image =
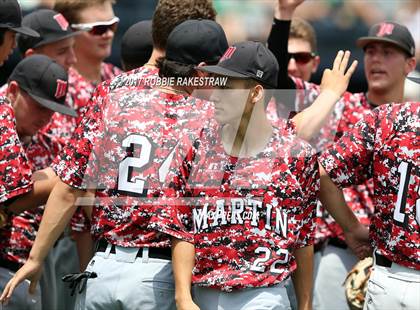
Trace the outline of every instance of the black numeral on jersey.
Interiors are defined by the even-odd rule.
[[[148,137],[141,135],[133,134],[124,139],[121,146],[126,149],[128,152],[133,153],[136,148],[141,147],[139,157],[126,157],[119,165],[118,190],[119,192],[133,196],[145,196],[147,189],[147,178],[134,177],[132,176],[134,169],[139,172],[143,171],[150,166],[152,160],[153,146]],[[158,176],[160,183],[164,182],[168,173],[175,149],[175,147],[161,164],[158,171]]]

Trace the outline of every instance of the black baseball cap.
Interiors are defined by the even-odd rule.
[[[394,22],[388,22],[388,21],[373,25],[370,29],[368,36],[359,38],[356,43],[360,47],[365,48],[367,44],[374,42],[386,42],[391,43],[399,47],[411,56],[413,57],[415,54],[415,43],[413,38],[408,28],[404,26]]]
[[[199,19],[197,20],[188,20],[175,27],[168,37],[166,49],[166,59],[172,61],[187,65],[196,65],[202,62],[211,63],[217,63],[222,56],[224,52],[228,47],[227,39],[222,27],[214,21],[210,20]]]
[[[21,25],[22,21],[22,14],[20,6],[17,0],[0,0],[0,28],[6,28],[18,33],[19,33],[34,37],[39,37],[39,34],[35,31],[29,28],[25,27]]]
[[[9,82],[16,81],[21,89],[22,89],[39,104],[49,109],[59,113],[75,117],[77,116],[76,111],[70,108],[65,105],[68,83],[68,76],[66,70],[50,58],[44,55],[37,54],[28,57],[19,62],[9,77]]]
[[[23,35],[19,35],[17,38],[17,44],[22,54],[24,54],[28,49],[37,47],[71,37],[82,33],[73,31],[68,22],[62,14],[50,9],[39,9],[25,16],[22,21],[22,25],[31,28],[38,32],[40,36],[36,38]]]
[[[122,38],[121,49],[121,57],[124,62],[138,62],[140,58],[140,60],[144,60],[144,64],[149,59],[151,55],[153,50],[152,27],[152,20],[144,20],[146,21],[141,21],[131,26],[125,33]]]
[[[272,53],[266,46],[259,42],[250,41],[246,41],[235,44],[227,49],[220,61],[216,66],[209,66],[197,67],[197,69],[210,73],[240,79],[252,79],[260,82],[268,88],[277,88],[279,67],[278,63],[275,57]]]
[[[420,77],[407,77],[408,79],[416,83],[420,84]]]

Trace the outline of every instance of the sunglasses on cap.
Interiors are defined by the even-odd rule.
[[[291,58],[292,58],[299,64],[306,64],[316,56],[316,54],[312,52],[299,52],[295,53],[289,53],[290,57]]]
[[[115,32],[118,26],[118,24],[120,20],[118,17],[115,17],[108,21],[103,21],[91,23],[86,23],[72,24],[72,28],[75,30],[86,31],[93,35],[102,35],[108,31],[109,29],[114,32]]]

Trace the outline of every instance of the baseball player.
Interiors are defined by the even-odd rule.
[[[147,63],[151,56],[153,49],[152,26],[152,20],[147,20],[145,21],[141,21],[131,26],[125,33],[122,38],[121,45],[121,61],[124,71],[129,71],[142,66]]]
[[[345,93],[337,104],[333,107],[331,115],[326,121],[325,125],[312,142],[320,151],[327,149],[333,142],[337,140],[347,131],[351,129],[364,114],[368,113],[376,106],[390,102],[403,102],[404,81],[406,76],[415,68],[415,51],[414,40],[406,27],[392,22],[386,22],[375,25],[370,29],[369,36],[358,40],[358,45],[364,48],[365,54],[364,60],[365,66],[365,73],[368,83],[368,92],[356,94]],[[328,214],[324,214],[320,208],[322,216],[318,219],[317,234],[319,239],[329,239],[322,248],[322,257],[316,275],[314,297],[314,307],[321,309],[345,308],[347,305],[342,284],[347,274],[357,261],[357,257],[349,250],[340,228]],[[369,225],[369,219],[373,211],[373,181],[366,181],[366,183],[344,189],[344,194],[348,204],[363,224]],[[296,107],[298,111],[310,104],[320,91],[316,85],[294,78],[294,86],[297,90],[297,97]],[[282,44],[273,38],[268,41],[279,45],[273,51],[278,51]],[[338,298],[329,298],[330,294],[334,294]],[[272,27],[281,27],[280,23]],[[303,1],[296,1],[297,5]],[[277,32],[283,30],[277,28]],[[303,92],[305,96],[299,96]]]
[[[17,0],[4,0],[0,2],[0,67],[7,60],[13,49],[16,47],[15,38],[16,33],[21,33],[30,36],[34,37],[38,37],[39,35],[37,32],[27,27],[21,26],[22,18],[22,14],[20,6]]]
[[[72,30],[70,25],[63,15],[53,10],[45,9],[39,9],[25,16],[22,21],[23,25],[35,30],[41,35],[37,38],[19,35],[16,40],[19,50],[24,57],[36,54],[46,55],[53,59],[67,70],[76,63],[77,59],[74,52],[75,36],[81,34]],[[71,297],[66,285],[61,281],[61,277],[71,272],[79,271],[79,262],[75,240],[70,237],[69,228],[63,237],[59,240],[51,251],[44,265],[44,272],[41,281],[41,290],[43,297],[43,309],[73,309],[75,297]],[[77,122],[77,118],[55,113],[48,124],[37,132],[25,149],[28,157],[34,164],[34,169],[38,170],[48,167],[71,136]],[[68,92],[66,100],[67,105],[77,110],[83,106],[80,94],[85,92],[73,75],[69,79]],[[26,223],[33,226],[27,230],[36,231],[39,226],[39,221],[26,222]],[[43,208],[37,208],[26,213],[35,212],[40,213],[35,218],[39,220],[43,212]],[[9,85],[5,84],[2,89],[5,93]],[[76,90],[79,95],[73,97],[69,94],[76,94]]]
[[[314,216],[319,181],[316,155],[310,146],[296,137],[295,122],[299,123],[299,118],[283,122],[282,127],[273,127],[267,118],[265,107],[271,96],[265,88],[274,88],[277,82],[278,65],[274,56],[259,42],[242,42],[230,47],[217,65],[200,67],[205,72],[229,77],[228,83],[212,95],[215,106],[215,121],[204,129],[199,142],[195,144],[196,152],[188,157],[183,169],[174,183],[179,185],[183,194],[192,200],[192,204],[182,199],[172,207],[157,208],[151,227],[174,237],[173,246],[173,261],[178,309],[197,309],[191,298],[191,270],[193,270],[194,300],[201,309],[289,309],[289,302],[283,282],[294,272],[300,307],[308,307],[311,303],[312,267]],[[341,53],[337,59],[334,70],[339,70],[343,78],[348,59]]]
[[[203,116],[211,107],[208,102],[191,97],[184,86],[179,89],[143,90],[143,86],[113,88],[101,106],[97,131],[75,132],[83,138],[65,150],[65,157],[53,167],[62,180],[51,194],[43,220],[49,222],[51,216],[61,222],[56,226],[62,228],[74,208],[73,198],[70,206],[67,198],[60,202],[65,215],[54,215],[55,210],[49,204],[56,206],[57,201],[68,195],[79,196],[91,176],[97,176],[98,189],[96,195],[100,202],[94,207],[92,217],[92,233],[98,244],[97,250],[83,277],[89,277],[86,289],[80,297],[78,307],[82,309],[108,309],[119,308],[121,303],[128,309],[171,309],[175,308],[169,238],[148,228],[148,221],[153,214],[154,206],[146,201],[138,200],[139,195],[148,198],[158,197],[165,193],[165,186],[160,183],[161,173],[171,161],[173,151],[190,127],[201,128]],[[193,20],[180,25],[174,31],[177,35],[175,40],[168,39],[167,60],[162,66],[170,65],[169,61],[190,69],[202,62],[216,63],[228,46],[223,30],[216,22],[205,20]],[[57,237],[53,231],[45,233],[52,225],[41,225],[38,236],[44,245],[51,246],[50,241]],[[39,250],[35,244],[31,257]],[[63,190],[67,193],[62,196],[58,192]],[[90,155],[93,163],[88,165]],[[85,153],[91,147],[92,153]],[[181,34],[183,38],[182,42],[178,39]],[[137,155],[141,161],[135,161]]]
[[[388,104],[377,108],[363,117],[352,130],[345,135],[321,156],[320,162],[323,167],[323,181],[327,200],[324,204],[344,229],[348,227],[344,213],[347,207],[336,204],[339,200],[343,205],[344,199],[334,199],[331,194],[338,191],[334,184],[343,189],[351,184],[358,184],[369,178],[373,178],[375,193],[373,200],[375,209],[371,220],[370,239],[374,248],[374,266],[369,281],[364,309],[417,309],[420,303],[419,291],[420,287],[420,245],[419,241],[420,223],[420,205],[419,194],[420,182],[419,129],[420,102],[408,102],[400,104]]]
[[[26,194],[38,195],[42,194],[44,202],[50,190],[44,195],[31,180],[31,170],[34,170],[33,163],[26,155],[25,150],[32,135],[49,121],[54,111],[76,116],[76,112],[64,105],[67,87],[67,74],[64,69],[48,57],[41,55],[35,55],[29,57],[18,64],[9,78],[7,97],[1,101],[1,126],[4,130],[1,136],[0,160],[1,174],[1,201],[5,206],[4,210],[8,215],[7,223],[0,231],[0,267],[1,287],[4,288],[9,279],[27,259],[38,227],[32,223],[40,222],[40,212],[25,212],[15,216],[8,207],[17,197]],[[10,309],[41,309],[39,295],[29,299],[25,288],[16,294],[9,305]]]

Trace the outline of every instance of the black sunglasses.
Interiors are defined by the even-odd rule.
[[[290,57],[291,58],[292,58],[299,64],[306,64],[313,59],[316,55],[315,53],[311,52],[298,52],[296,53],[289,53]]]

